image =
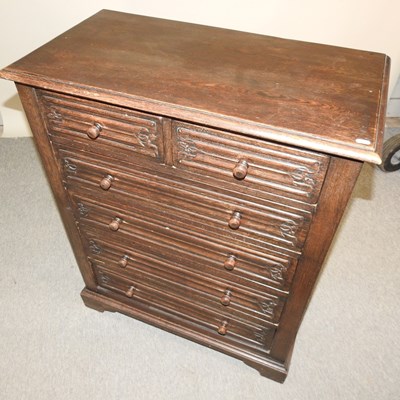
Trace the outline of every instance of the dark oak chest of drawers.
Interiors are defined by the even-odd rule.
[[[384,121],[389,62],[385,55],[274,38],[107,11],[102,11],[1,72],[1,76],[15,81],[86,285],[81,295],[86,305],[95,309],[121,312],[241,359],[274,380],[285,380],[295,337],[322,264],[363,162],[378,162]]]

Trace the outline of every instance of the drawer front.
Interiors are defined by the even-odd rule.
[[[275,331],[275,327],[258,327],[247,323],[243,323],[222,312],[208,310],[201,306],[180,298],[159,288],[154,287],[145,283],[124,277],[102,267],[94,266],[94,271],[96,275],[99,287],[111,291],[118,295],[120,300],[133,307],[136,305],[147,305],[155,312],[161,312],[170,319],[179,318],[194,330],[202,328],[216,340],[234,344],[252,351],[260,353],[268,353]]]
[[[291,282],[298,260],[281,258],[266,254],[262,257],[255,257],[245,252],[235,253],[227,249],[218,250],[201,248],[193,244],[180,243],[179,245],[168,237],[159,236],[140,231],[114,232],[111,236],[106,226],[99,226],[96,222],[86,221],[80,221],[80,228],[85,240],[87,254],[91,260],[105,262],[117,269],[134,267],[136,262],[152,264],[157,263],[161,265],[165,263],[178,272],[187,273],[228,284],[233,284],[243,290],[250,290],[261,294],[266,291],[271,293],[286,295],[289,290]]]
[[[230,133],[174,121],[173,123],[174,163],[176,167],[190,170],[199,175],[199,179],[206,180],[208,176],[213,176],[221,179],[221,185],[228,187],[234,187],[238,192],[249,193],[262,197],[265,192],[281,197],[287,197],[309,203],[317,202],[329,162],[329,157],[311,152]]]
[[[263,207],[257,204],[248,204],[239,199],[211,197],[212,193],[206,193],[197,188],[174,181],[172,185],[170,179],[140,173],[135,176],[105,164],[93,165],[91,160],[76,157],[67,151],[60,150],[64,176],[67,187],[73,192],[98,199],[98,201],[124,210],[132,215],[140,214],[143,220],[151,220],[175,230],[190,231],[198,237],[217,241],[234,243],[246,247],[250,246],[262,250],[269,249],[276,252],[295,256],[300,254],[308,231],[312,216],[312,211],[298,210],[281,205]]]
[[[131,159],[138,156],[144,159],[152,159],[159,162],[163,162],[164,148],[162,130],[162,118],[141,113],[127,109],[106,104],[45,91],[38,90],[37,92],[42,114],[52,141],[64,143],[74,146],[80,150],[84,149],[95,154],[111,155],[115,159]]]

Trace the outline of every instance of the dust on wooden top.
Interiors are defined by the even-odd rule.
[[[379,154],[382,141],[387,92],[389,58],[382,54],[290,40],[103,10],[0,72],[0,76],[18,82],[157,113],[321,151],[367,161],[380,162]]]

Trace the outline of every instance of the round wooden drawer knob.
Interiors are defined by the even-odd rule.
[[[223,296],[221,297],[220,301],[222,305],[227,306],[230,304],[231,300],[232,292],[230,290],[226,290]]]
[[[113,231],[118,231],[120,227],[120,223],[123,221],[119,218],[114,218],[109,224],[109,228]]]
[[[224,267],[226,270],[230,270],[230,271],[234,269],[235,267],[236,261],[236,257],[233,255],[229,255],[227,259],[226,259],[224,263]]]
[[[132,298],[134,294],[135,288],[134,286],[131,286],[125,293],[126,296],[130,298]]]
[[[227,321],[222,321],[220,325],[217,330],[220,335],[226,335],[227,331],[228,323]]]
[[[129,258],[127,255],[125,255],[118,261],[118,265],[122,268],[125,268],[127,266]]]
[[[101,124],[97,123],[94,123],[86,132],[87,136],[92,139],[96,139],[100,134],[103,128]]]
[[[234,212],[231,217],[228,223],[228,224],[230,228],[235,230],[239,228],[241,223],[241,213],[239,212]]]
[[[233,169],[233,176],[237,179],[241,180],[245,178],[247,174],[248,170],[248,164],[246,160],[239,160]]]
[[[113,176],[110,175],[106,175],[100,182],[100,187],[104,190],[108,190],[111,186],[113,180]]]

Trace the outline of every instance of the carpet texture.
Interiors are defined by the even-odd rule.
[[[302,399],[392,400],[400,397],[400,171],[388,175],[369,165],[364,166],[353,196],[328,257],[297,339],[289,375],[284,386],[261,377],[256,371],[237,360],[119,314],[99,313],[84,306],[79,296],[83,283],[31,138],[0,140],[0,396],[2,400],[46,399],[134,399],[213,400]]]

